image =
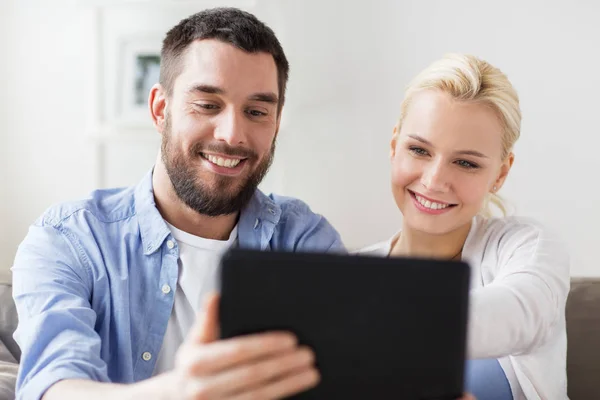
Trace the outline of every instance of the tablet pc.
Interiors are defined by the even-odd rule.
[[[219,317],[222,338],[274,330],[286,330],[295,333],[301,343],[309,346],[315,351],[316,363],[321,375],[321,381],[317,387],[293,397],[297,399],[454,399],[462,396],[468,308],[469,267],[465,262],[454,261],[312,253],[278,252],[232,249],[222,257],[220,273],[221,296]]]

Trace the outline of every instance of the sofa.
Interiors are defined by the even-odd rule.
[[[567,303],[566,311],[568,342],[567,363],[568,385],[568,392],[570,400],[581,400],[600,399],[600,383],[596,380],[600,379],[600,279],[584,278],[573,278],[571,284],[571,291]],[[17,317],[11,294],[11,287],[9,283],[0,284],[0,339],[14,358],[18,360],[20,356],[20,352],[12,337],[12,333],[16,327]]]

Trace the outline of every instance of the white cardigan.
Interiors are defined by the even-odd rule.
[[[535,222],[528,219],[512,217],[486,219],[477,215],[474,219],[463,249],[462,259],[471,265],[471,290],[468,338],[468,358],[498,358],[510,384],[514,400],[529,399],[558,400],[567,399],[566,364],[567,341],[565,319],[565,306],[570,287],[570,256],[563,242]],[[397,233],[391,240],[362,249],[360,253],[373,255],[388,256]]]

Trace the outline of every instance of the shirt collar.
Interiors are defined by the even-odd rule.
[[[239,246],[247,248],[258,248],[265,250],[281,217],[282,211],[280,206],[274,202],[272,198],[257,189],[247,205],[241,211],[238,230]],[[145,255],[151,254],[158,250],[169,235],[170,231],[155,204],[152,179],[153,168],[144,177],[135,189],[134,195],[135,207],[139,225],[143,249]]]
[[[273,201],[274,200],[257,189],[249,202],[242,211],[240,216],[238,236],[240,247],[244,248],[266,250],[273,235],[276,226],[280,220],[282,212],[281,207]]]
[[[153,168],[144,177],[135,189],[134,195],[135,207],[139,225],[144,254],[147,255],[154,253],[159,248],[170,233],[170,231],[156,206],[154,198],[152,178],[153,174]]]

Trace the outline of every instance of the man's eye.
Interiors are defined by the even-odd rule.
[[[266,116],[267,114],[261,111],[255,110],[247,110],[246,112],[252,116],[255,117]]]
[[[209,110],[213,110],[218,109],[218,106],[214,104],[204,103],[195,103],[195,107],[196,106],[202,109]]]

